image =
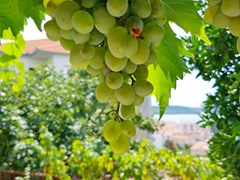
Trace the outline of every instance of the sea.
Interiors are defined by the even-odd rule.
[[[187,121],[196,122],[196,123],[202,119],[200,118],[199,114],[164,114],[161,119],[160,121],[167,121],[171,122],[170,121],[175,123],[176,122],[182,122]],[[159,114],[155,114],[153,117],[154,120],[158,120],[159,116]]]

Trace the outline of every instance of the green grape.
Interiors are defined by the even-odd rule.
[[[130,74],[134,73],[136,71],[137,67],[138,66],[130,61],[128,61],[127,64],[123,70],[125,73]]]
[[[83,34],[87,34],[91,32],[92,31],[94,26],[94,22],[92,16],[87,11],[83,10],[78,10],[80,11],[75,12],[72,17],[71,22],[74,29],[78,32]]]
[[[141,18],[137,16],[129,16],[126,20],[125,25],[128,30],[128,32],[132,35],[136,37],[140,36],[141,33],[143,29],[144,25],[144,24]]]
[[[71,40],[72,38],[73,40],[72,35],[72,29],[70,30],[65,30],[61,29],[60,32],[60,34],[63,38]]]
[[[161,24],[155,21],[151,22],[150,22],[145,25],[143,30],[142,33],[143,38],[149,43],[153,43],[158,45],[162,40],[164,36],[165,33],[163,28]]]
[[[115,96],[116,98],[121,104],[126,105],[131,105],[135,100],[135,93],[134,89],[131,85],[124,83],[119,89],[115,90]]]
[[[136,53],[132,56],[129,59],[134,63],[138,65],[143,64],[145,63],[148,58],[149,54],[149,49],[148,45],[146,41],[141,39],[138,39],[138,49]]]
[[[158,18],[162,16],[163,14],[164,16],[164,5],[162,1],[160,0],[150,0],[151,6],[151,17],[154,18]]]
[[[73,29],[72,28],[71,36],[73,40],[80,44],[83,44],[89,41],[90,37],[90,33],[84,34],[80,33]]]
[[[74,1],[64,1],[57,7],[55,15],[56,21],[59,27],[64,30],[69,30],[73,28],[71,21],[73,14],[79,10],[80,8],[80,6]]]
[[[108,47],[112,55],[116,57],[117,58],[121,58],[125,57],[125,54],[127,47],[124,40],[126,39],[127,33],[127,29],[121,26],[116,26],[118,27],[115,27],[111,30],[109,31],[107,39]]]
[[[163,15],[157,18],[156,17],[156,21],[162,25],[163,26],[167,21],[167,19],[166,14],[163,14]]]
[[[71,40],[73,39],[68,40],[70,39],[60,38],[60,43],[63,48],[67,50],[69,50],[76,44],[75,41]]]
[[[83,68],[87,66],[88,65],[88,61],[82,58],[80,53],[81,49],[84,46],[81,44],[77,44],[73,46],[70,51],[70,64],[74,67],[79,68]]]
[[[240,36],[240,16],[236,16],[238,17],[234,17],[230,18],[229,23],[229,29],[232,35],[233,34],[234,36],[238,36],[236,37]]]
[[[239,55],[240,53],[240,37],[238,37],[237,42],[237,48]]]
[[[114,17],[108,12],[106,7],[104,6],[95,6],[97,7],[93,8],[93,17],[96,29],[100,32],[104,34],[107,34],[115,25],[115,21],[116,23],[115,17]]]
[[[144,64],[147,66],[151,64],[154,64],[155,63],[157,59],[157,55],[155,50],[154,47],[150,47],[150,50],[148,58]]]
[[[112,120],[110,120],[106,122],[103,127],[103,136],[107,142],[114,142],[118,140],[120,138],[121,134],[121,126],[119,122]]]
[[[95,49],[95,54],[92,59],[89,60],[89,63],[92,68],[97,69],[103,68],[104,64],[104,60],[105,60],[104,58],[106,50],[105,48],[98,46]]]
[[[150,95],[152,93],[153,89],[153,85],[148,81],[140,79],[140,80],[135,81],[133,86],[136,94],[143,97],[146,96]]]
[[[141,18],[146,18],[150,16],[151,12],[151,4],[149,0],[131,0],[131,9],[132,13],[140,17]]]
[[[208,5],[210,6],[214,6],[221,3],[223,1],[221,0],[208,0]]]
[[[136,128],[134,124],[131,120],[125,120],[120,123],[122,133],[126,136],[129,137],[134,137],[136,134]],[[135,109],[135,108],[133,105],[134,109]]]
[[[136,80],[141,79],[142,79],[146,80],[148,76],[148,69],[146,65],[142,64],[143,65],[138,65],[136,70],[133,74]]]
[[[140,106],[144,101],[144,97],[137,95],[136,95],[134,103],[135,106]]]
[[[225,14],[227,16],[231,17],[235,17],[240,15],[240,0],[223,0],[221,6],[221,7],[223,14]]]
[[[96,69],[92,68],[89,64],[86,68],[86,72],[93,76],[96,76],[101,74],[102,73],[102,69]]]
[[[45,6],[45,10],[46,14],[50,15],[51,17],[55,17],[56,10],[59,5],[66,0],[49,0]]]
[[[105,78],[110,72],[112,72],[108,67],[106,64],[104,64],[103,69],[103,74]]]
[[[95,4],[96,4],[98,0],[81,0],[81,5],[86,8],[93,8]]]
[[[121,155],[128,151],[130,143],[130,141],[128,137],[123,134],[121,134],[119,138],[115,141],[110,143],[110,146],[112,150],[115,154]]]
[[[114,93],[114,91],[107,86],[106,82],[102,81],[96,88],[95,90],[95,94],[96,98],[98,101],[98,102],[103,103],[110,101],[113,97]]]
[[[109,13],[113,16],[118,17],[122,16],[127,12],[128,8],[128,0],[107,0],[107,9]]]
[[[104,35],[95,28],[91,31],[90,36],[89,42],[94,45],[98,45],[104,41],[105,37]]]
[[[213,19],[213,23],[216,27],[221,28],[225,28],[229,26],[229,24],[230,18],[222,13],[222,11],[220,7],[221,6],[219,6],[214,15]]]
[[[125,119],[129,119],[135,116],[135,108],[134,104],[129,105],[125,106],[127,105],[121,105],[120,109],[120,113],[123,118]],[[128,135],[124,133],[124,134],[128,136]]]
[[[123,70],[127,63],[128,59],[126,58],[117,58],[111,54],[111,53],[108,49],[105,54],[105,62],[109,69],[116,72]]]
[[[88,60],[93,58],[95,54],[95,47],[91,44],[90,43],[86,43],[86,45],[85,43],[81,49],[80,53],[83,58]]]
[[[138,40],[134,37],[131,35],[127,35],[124,40],[123,42],[126,47],[125,54],[125,56],[129,58],[130,57],[132,56],[137,52],[138,48]]]
[[[106,84],[107,84],[109,88],[114,89],[119,89],[122,85],[124,81],[123,75],[121,73],[117,72],[111,72],[107,75],[106,80]]]
[[[60,30],[59,26],[57,24],[55,19],[54,19],[47,21],[44,25],[44,29],[46,32],[46,33],[50,40],[55,41],[61,40],[60,39],[61,37]]]
[[[219,7],[221,6],[217,4],[216,5],[210,6],[205,10],[204,15],[204,20],[208,23],[213,24],[213,19],[218,8]]]

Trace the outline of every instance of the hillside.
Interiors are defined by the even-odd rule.
[[[200,114],[202,112],[202,108],[189,107],[183,106],[168,106],[166,110],[165,114]],[[152,114],[159,114],[159,107],[157,106],[152,106],[151,111],[152,109]]]

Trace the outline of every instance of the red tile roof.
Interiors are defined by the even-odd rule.
[[[32,40],[26,41],[26,47],[24,51],[24,54],[31,54],[38,50],[45,52],[59,53],[63,53],[68,54],[69,52],[61,47],[60,43],[56,41],[52,41],[47,39],[41,39],[37,40]]]

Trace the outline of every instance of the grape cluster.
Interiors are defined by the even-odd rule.
[[[136,129],[132,121],[128,120],[126,120],[119,122],[114,120],[110,120],[106,122],[103,128],[103,135],[106,141],[108,141],[114,153],[121,155],[126,152],[129,148],[130,141],[129,138],[135,136],[136,132]]]
[[[70,64],[75,67],[80,68],[84,68],[90,74],[94,76],[99,76],[101,80],[95,91],[96,99],[102,103],[110,102],[118,105],[115,111],[113,111],[116,115],[114,120],[106,123],[107,129],[107,133],[114,130],[119,129],[120,122],[122,129],[131,127],[127,120],[135,116],[135,107],[142,104],[145,97],[151,94],[153,90],[153,85],[147,80],[148,76],[148,65],[153,64],[156,60],[156,54],[154,47],[160,43],[164,36],[164,30],[163,25],[166,21],[164,10],[164,6],[161,0],[64,0],[60,1],[50,0],[46,4],[46,12],[53,18],[44,24],[44,28],[49,39],[55,41],[60,41],[61,46],[67,50],[70,50]],[[114,144],[124,141],[126,145],[128,141],[123,132],[120,136],[116,136],[120,139],[109,140],[108,136],[116,137],[112,133],[104,136],[111,146],[117,152],[119,151]]]
[[[208,0],[208,3],[209,5],[205,12],[204,17],[204,18],[208,23],[213,24],[217,27],[220,28],[228,28],[232,35],[238,37],[237,44],[237,49],[240,54],[240,0]]]

